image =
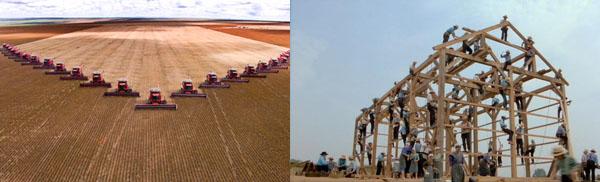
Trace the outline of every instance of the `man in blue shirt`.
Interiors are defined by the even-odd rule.
[[[327,154],[328,155],[324,150],[320,155],[320,156],[317,162],[316,167],[318,172],[329,172],[329,168],[328,163],[326,159]]]
[[[377,158],[377,168],[376,175],[381,175],[382,170],[383,168],[383,164],[385,156],[384,155],[386,154],[382,152]]]
[[[508,139],[506,140],[510,143],[508,144],[512,144],[512,136],[514,132],[508,128],[508,127],[505,122],[505,120],[508,118],[504,116],[501,116],[501,120],[499,120],[502,131],[509,135]]]
[[[443,43],[449,42],[448,41],[451,34],[453,38],[456,38],[455,32],[458,28],[458,25],[453,25],[455,26],[448,28],[450,29],[447,29],[443,35]]]

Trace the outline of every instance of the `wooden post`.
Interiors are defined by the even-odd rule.
[[[514,93],[514,89],[511,87],[508,88],[509,92],[509,104],[510,104],[509,108],[509,112],[510,128],[513,132],[513,136],[511,142],[512,144],[510,145],[511,149],[510,154],[511,152],[511,177],[515,178],[516,176],[517,178],[517,164],[516,141],[515,118],[514,101],[515,97]],[[513,74],[512,70],[509,70],[508,78],[510,83],[512,84],[512,74]]]
[[[374,100],[374,117],[375,115],[374,122],[374,129],[372,134],[373,138],[372,154],[371,163],[371,175],[376,175],[377,158],[378,154],[377,155],[378,141],[378,135],[379,123],[381,119],[380,114],[381,102],[376,102],[376,100]]]
[[[527,151],[529,147],[529,133],[528,118],[526,112],[524,112],[520,114],[522,121],[522,125],[524,129],[524,133],[525,135],[523,137],[524,147],[525,151]],[[531,177],[531,173],[530,158],[524,158],[526,159],[520,158],[523,160],[525,160],[525,165],[526,177]],[[527,111],[527,109],[529,105],[530,102],[526,102],[528,103],[522,103],[523,107],[522,111]],[[529,96],[532,97],[534,96]]]
[[[446,48],[439,50],[438,66],[437,85],[438,85],[437,102],[436,125],[436,132],[435,136],[437,136],[436,140],[437,145],[440,146],[439,150],[442,151],[436,151],[442,153],[444,157],[441,157],[446,164],[446,171],[449,171],[449,164],[446,160],[446,152],[440,148],[444,140],[443,134],[446,123],[446,118],[447,116],[445,112],[445,91],[446,59],[447,55],[446,54]],[[446,141],[447,145],[449,143]],[[443,172],[439,174],[444,174]]]
[[[563,122],[565,125],[565,127],[567,135],[568,140],[567,145],[567,149],[569,153],[569,154],[573,155],[572,146],[573,141],[570,134],[570,127],[568,117],[568,106],[567,101],[568,103],[568,98],[564,97],[565,98],[561,98],[562,106]],[[562,96],[566,96],[566,90],[564,85],[560,85],[560,92],[562,92]]]
[[[384,166],[385,176],[387,177],[391,177],[392,171],[392,145],[394,144],[393,131],[393,124],[394,126],[393,120],[389,119],[388,126],[388,135],[387,144],[387,150],[386,157],[387,155],[386,163]],[[390,105],[387,107],[394,107],[394,104],[392,104],[393,97],[389,97]],[[393,115],[390,115],[389,118],[393,117]],[[387,112],[389,111],[384,111]]]
[[[360,121],[360,117],[355,120],[354,135],[352,151],[352,156],[356,156],[356,152],[354,151],[356,151],[357,139],[359,134],[360,136],[360,133],[357,132],[357,129]],[[358,135],[357,134],[358,133]]]

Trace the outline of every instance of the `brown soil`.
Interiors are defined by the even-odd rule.
[[[231,28],[240,25],[249,25],[242,23],[228,23],[220,25],[199,25],[207,28],[214,30],[234,35],[248,38],[286,47],[290,47],[290,30],[265,30],[247,29],[243,29]],[[289,23],[267,23],[259,25],[285,25],[289,26]]]
[[[134,180],[157,181],[197,181],[201,179],[211,179],[221,181],[262,181],[266,180],[285,181],[289,180],[287,168],[289,157],[289,71],[271,74],[265,79],[253,79],[247,84],[234,84],[232,89],[206,90],[209,99],[174,99],[178,106],[178,111],[133,111],[133,104],[140,101],[132,98],[105,98],[101,96],[104,89],[80,89],[75,82],[59,81],[53,76],[47,76],[38,71],[0,57],[0,98],[5,104],[0,112],[0,181],[126,181]],[[47,27],[10,27],[16,32],[30,30],[36,37],[18,34],[8,37],[0,37],[0,42],[22,43],[54,35],[81,30],[68,25]]]

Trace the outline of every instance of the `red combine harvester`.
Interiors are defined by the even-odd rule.
[[[266,75],[262,75],[258,73],[254,67],[254,66],[248,64],[248,65],[245,66],[244,71],[240,76],[243,77],[251,77],[264,78],[268,77]]]
[[[54,61],[51,59],[47,58],[43,61],[42,65],[32,67],[34,68],[32,69],[53,69],[55,68]]]
[[[272,69],[288,69],[288,67],[282,64],[281,65],[279,61],[277,60],[279,59],[275,59],[273,58],[269,60],[268,67]]]
[[[20,50],[16,49],[13,49],[12,54],[11,54],[7,57],[10,59],[19,59],[24,53],[23,54]]]
[[[223,82],[235,82],[246,83],[250,81],[248,79],[244,79],[238,74],[236,69],[234,68],[229,68],[228,72],[227,70],[227,75],[223,78],[220,80]]]
[[[134,91],[130,88],[129,87],[126,79],[119,79],[117,84],[117,88],[115,91],[111,92],[106,92],[105,91],[104,96],[114,96],[133,97],[138,97],[140,96],[139,92],[136,92]]]
[[[278,70],[274,70],[270,68],[267,64],[267,63],[260,61],[257,64],[256,72],[257,71],[259,73],[276,73],[280,72]]]
[[[13,60],[17,59],[21,59],[19,58],[24,54],[23,52],[19,50],[16,50],[12,53],[14,54],[9,55],[8,58]]]
[[[281,56],[277,58],[278,61],[280,65],[289,65],[289,57],[287,57]]]
[[[31,56],[30,60],[27,62],[21,63],[21,65],[40,65],[44,64],[40,61],[38,56]]]
[[[229,88],[230,86],[229,84],[219,81],[217,76],[215,72],[211,72],[207,74],[205,82],[201,83],[199,87],[200,88]]]
[[[13,46],[9,44],[5,43],[3,43],[1,48],[0,50],[3,54],[4,55],[6,56],[9,55]]]
[[[287,64],[285,65],[289,64],[290,54],[290,50],[288,50],[280,54],[279,58],[277,59],[279,60],[281,64]]]
[[[70,72],[66,70],[65,65],[64,67],[64,63],[60,62],[58,62],[55,67],[53,71],[46,71],[45,74],[50,75],[65,75],[70,74]]]
[[[61,75],[60,80],[88,80],[88,77],[83,75],[82,71],[80,67],[77,66],[72,68],[71,73],[69,76],[62,76]]]
[[[31,58],[31,55],[27,53],[22,53],[15,59],[13,59],[13,61],[18,62],[29,62]]]
[[[207,96],[206,94],[202,93],[198,93],[198,89],[197,91],[193,86],[193,83],[191,79],[187,79],[182,81],[182,88],[177,92],[173,92],[171,95],[171,97],[202,97],[206,98]]]
[[[98,71],[94,71],[92,75],[92,79],[90,82],[84,83],[80,83],[80,87],[105,87],[109,88],[111,87],[111,83],[105,81],[101,74],[102,73]]]
[[[163,100],[159,88],[151,88],[150,91],[150,95],[147,102],[144,104],[137,104],[135,105],[135,109],[165,109],[174,110],[178,109],[176,104],[167,104],[166,100]]]

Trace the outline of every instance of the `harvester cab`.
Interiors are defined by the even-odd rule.
[[[235,68],[229,68],[227,72],[227,75],[220,81],[227,82],[248,82],[250,81],[246,79],[242,79]]]
[[[54,65],[54,70],[52,71],[46,71],[45,74],[52,75],[66,75],[71,73],[65,69],[64,63],[60,62],[58,62],[57,62],[55,67]]]
[[[202,93],[198,93],[198,90],[195,89],[193,85],[193,81],[190,79],[186,79],[182,81],[182,88],[177,92],[173,92],[171,95],[171,97],[207,97],[207,95]]]
[[[109,88],[111,87],[111,83],[105,82],[105,81],[102,76],[100,71],[94,71],[92,74],[92,79],[90,82],[86,83],[80,83],[80,87],[105,87]]]
[[[83,75],[83,74],[80,67],[78,66],[74,66],[76,67],[73,67],[69,76],[60,77],[61,80],[88,80],[88,77]]]
[[[45,58],[42,64],[43,65],[38,66],[34,66],[33,69],[53,69],[55,68],[54,61],[52,59],[46,58]]]
[[[121,78],[122,79],[118,79],[117,88],[115,91],[111,92],[106,92],[105,91],[104,96],[115,96],[134,97],[140,97],[139,92],[136,92],[129,88],[127,79]]]
[[[235,78],[239,77],[239,76],[236,69],[234,68],[229,68],[227,74],[227,76],[225,77],[230,78]]]
[[[222,82],[219,81],[217,76],[215,72],[209,72],[206,76],[206,80],[198,87],[201,88],[229,88],[230,86],[229,84]]]
[[[55,71],[66,71],[66,69],[64,65],[64,63],[60,62],[59,61],[56,65]]]
[[[71,71],[71,76],[82,76],[81,68],[77,66],[75,67],[73,67]]]
[[[54,65],[54,63],[52,59],[47,58],[45,59],[44,60],[43,65],[49,66],[50,65]]]
[[[146,103],[144,104],[137,104],[135,105],[135,109],[169,109],[174,110],[178,107],[174,104],[167,104],[166,100],[162,99],[161,93],[159,88],[151,88],[149,97]]]
[[[150,96],[148,100],[148,104],[162,104],[166,102],[165,100],[162,100],[161,93],[159,88],[153,88],[151,89],[150,90]]]
[[[268,64],[262,61],[260,61],[257,63],[257,67],[256,69],[258,73],[278,73],[278,70],[272,70],[268,65]]]
[[[254,66],[248,64],[248,65],[245,66],[244,71],[240,76],[243,77],[254,77],[265,78],[266,76],[267,75],[262,75],[258,73]]]
[[[182,87],[184,91],[190,91],[194,90],[192,80],[188,79],[187,80],[183,80],[182,83]]]
[[[95,82],[102,82],[104,81],[102,77],[100,72],[98,71],[94,71],[92,75],[92,81]]]

